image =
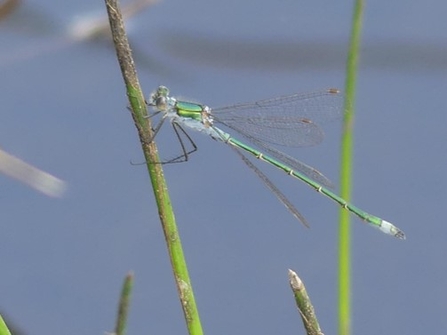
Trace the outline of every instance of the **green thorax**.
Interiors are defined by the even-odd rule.
[[[177,101],[175,106],[177,110],[178,115],[182,117],[195,119],[196,120],[201,121],[202,119],[203,106],[195,103],[185,102],[181,101]]]

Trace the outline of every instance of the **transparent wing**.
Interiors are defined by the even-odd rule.
[[[250,136],[264,142],[291,147],[299,147],[316,145],[323,140],[324,134],[317,123],[336,119],[342,117],[342,95],[336,88],[323,91],[310,93],[289,95],[250,103],[244,103],[212,110],[212,114],[216,122],[220,123],[241,134]]]
[[[281,162],[285,164],[294,170],[299,172],[312,179],[320,184],[329,188],[333,188],[332,182],[318,170],[278,150],[260,141],[253,137],[246,135],[242,135],[246,138],[256,146],[262,151],[267,154],[268,154],[277,159]]]
[[[310,227],[307,221],[304,217],[288,199],[268,178],[268,177],[253,164],[240,150],[232,146],[230,146],[241,158],[246,165],[255,172],[258,176],[264,183],[266,187],[272,191],[272,192],[278,199],[294,216],[296,218],[301,222],[307,227]]]

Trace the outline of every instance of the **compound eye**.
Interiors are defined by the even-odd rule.
[[[157,90],[157,94],[161,96],[165,96],[165,97],[169,95],[169,89],[165,86],[159,86]]]

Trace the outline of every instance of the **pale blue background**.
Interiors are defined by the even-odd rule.
[[[68,181],[70,190],[64,199],[50,199],[6,177],[0,176],[1,244],[0,309],[28,334],[100,334],[113,330],[118,295],[124,275],[132,269],[136,277],[128,333],[182,334],[186,331],[145,166],[132,166],[129,161],[143,161],[138,140],[128,111],[125,91],[113,49],[105,42],[70,43],[63,30],[77,14],[105,11],[103,1],[80,0],[75,2],[27,1],[14,19],[0,23],[0,147]],[[409,239],[401,241],[382,235],[353,217],[353,331],[359,334],[443,334],[447,332],[446,243],[447,230],[445,208],[447,204],[446,154],[447,92],[446,2],[438,1],[370,1],[366,8],[358,85],[354,167],[354,204],[393,222],[405,231]],[[326,335],[337,333],[337,232],[338,206],[305,186],[264,165],[259,165],[292,200],[313,226],[308,230],[298,223],[228,148],[198,134],[193,134],[200,149],[188,163],[164,167],[205,331],[210,334],[281,334],[304,333],[287,281],[287,268],[295,269],[305,282]],[[132,20],[131,40],[140,57],[136,59],[142,85],[147,95],[160,84],[169,86],[173,94],[188,97],[215,106],[331,87],[343,88],[345,59],[352,7],[352,2],[314,1],[197,1],[166,0]],[[338,182],[340,125],[334,122],[326,127],[326,141],[318,147],[293,151],[293,155],[318,168],[334,182]],[[174,137],[162,136],[159,150],[168,156],[177,150]]]

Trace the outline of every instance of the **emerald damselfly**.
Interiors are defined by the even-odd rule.
[[[198,149],[184,128],[188,128],[208,135],[215,140],[225,143],[234,149],[248,167],[252,169],[295,217],[308,227],[307,221],[284,195],[244,154],[249,154],[284,171],[289,175],[302,181],[320,193],[326,196],[370,225],[385,233],[404,240],[406,235],[398,228],[389,222],[366,212],[348,202],[330,190],[331,183],[322,173],[271,146],[276,145],[295,147],[318,144],[323,138],[323,133],[313,119],[339,113],[342,99],[341,93],[336,89],[304,94],[296,94],[248,103],[244,103],[226,107],[213,109],[205,105],[179,100],[169,95],[169,90],[164,86],[159,86],[157,90],[152,94],[148,103],[156,111],[151,116],[162,113],[161,120],[154,130],[155,135],[159,131],[165,120],[169,119],[182,145],[183,154],[170,162],[177,162],[188,159],[188,155]],[[217,126],[222,125],[238,133],[254,145],[249,145],[235,138]],[[181,140],[181,133],[192,143],[193,147],[189,152]]]

